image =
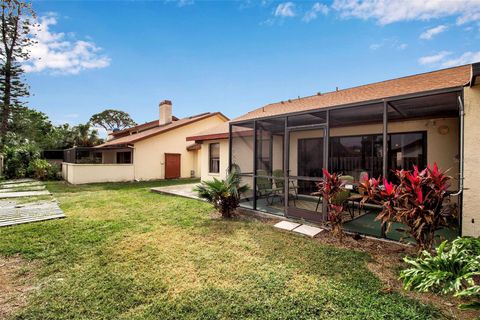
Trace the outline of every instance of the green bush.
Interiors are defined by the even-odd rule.
[[[27,169],[28,176],[41,180],[46,180],[51,166],[46,160],[42,159],[33,159],[35,160],[31,161]]]
[[[61,178],[61,173],[60,175],[61,170],[61,166],[57,164],[50,164],[49,169],[48,167],[47,178],[49,180],[60,180]]]
[[[5,178],[9,179],[22,178],[27,177],[29,164],[36,159],[40,158],[40,153],[38,149],[35,145],[26,144],[19,146],[9,146],[5,147],[4,152],[4,174]]]
[[[58,174],[60,170],[59,166],[55,164],[51,164],[47,161],[43,159],[34,159],[29,165],[27,171],[28,176],[36,179],[43,180],[58,180]]]
[[[459,296],[480,299],[480,288],[479,284],[480,274],[480,239],[469,237],[456,238],[453,242],[444,241],[436,250],[436,255],[432,255],[429,251],[424,251],[419,258],[413,258],[405,257],[404,261],[410,265],[410,268],[402,271],[400,277],[403,280],[404,288],[409,290],[438,292],[444,294],[453,294]],[[478,307],[480,303],[477,301],[466,305],[461,305],[461,307]]]

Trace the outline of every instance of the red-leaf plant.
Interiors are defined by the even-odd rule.
[[[327,222],[331,225],[333,234],[341,239],[343,235],[342,225],[343,221],[342,219],[343,205],[335,202],[335,198],[339,192],[343,191],[345,182],[340,179],[342,175],[335,173],[330,173],[325,169],[323,169],[323,177],[321,181],[317,183],[318,190],[322,194],[323,200],[327,202]]]
[[[381,221],[382,225],[387,224],[387,230],[389,230],[393,222],[398,222],[407,226],[409,230],[406,230],[416,242],[419,250],[431,250],[434,240],[434,232],[443,226],[448,227],[448,221],[456,216],[456,211],[448,204],[447,197],[448,182],[451,178],[439,170],[436,162],[433,166],[433,168],[429,166],[420,172],[416,166],[413,171],[399,170],[395,171],[395,175],[400,184],[389,183],[385,178],[381,186],[378,178],[367,179],[359,186],[366,191],[366,195],[362,200],[362,204],[368,201],[383,205],[382,211],[377,215],[376,219]]]

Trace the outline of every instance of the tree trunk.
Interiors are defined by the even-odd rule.
[[[2,111],[1,113],[2,119],[0,127],[0,142],[3,147],[6,134],[8,131],[8,120],[10,116],[11,106],[10,107],[11,99],[11,64],[10,59],[7,55],[7,60],[5,66],[4,91]]]

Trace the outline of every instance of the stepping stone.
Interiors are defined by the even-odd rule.
[[[35,185],[33,186],[27,186],[20,188],[0,188],[0,193],[13,192],[30,191],[34,191],[43,190],[47,188],[43,185]]]
[[[306,225],[302,225],[298,227],[292,230],[292,231],[308,236],[313,238],[314,237],[323,231],[325,230],[317,227],[315,227]]]
[[[24,178],[26,179],[20,179],[8,180],[1,182],[0,183],[1,185],[12,184],[24,183],[29,182],[33,182],[37,181],[29,178]]]
[[[292,231],[294,229],[300,226],[300,224],[287,221],[281,221],[274,225],[274,227],[284,230]]]
[[[17,204],[14,202],[8,202],[0,208],[0,227],[32,222],[42,221],[60,218],[64,218],[65,215],[56,202],[47,202],[43,201],[41,202],[22,204]]]
[[[42,186],[43,184],[43,183],[38,181],[34,181],[32,182],[13,183],[12,183],[0,185],[0,188],[3,189],[21,188],[25,187]]]
[[[47,190],[41,190],[39,191],[29,191],[21,192],[23,191],[15,192],[10,192],[0,193],[0,198],[8,198],[27,197],[37,196],[46,195],[50,195],[51,193]]]

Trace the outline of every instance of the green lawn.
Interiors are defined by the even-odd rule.
[[[226,221],[211,218],[212,209],[210,205],[194,200],[151,193],[149,187],[179,182],[159,182],[120,184],[103,184],[75,187],[57,183],[49,183],[48,187],[59,201],[67,219],[4,228],[0,228],[0,255],[9,256],[18,254],[27,259],[37,260],[41,266],[38,273],[40,288],[31,297],[29,304],[15,315],[15,319],[233,319],[238,318],[261,319],[306,319],[321,318],[344,319],[426,319],[440,317],[435,309],[397,293],[384,293],[382,284],[366,267],[369,255],[333,247],[296,235],[276,230],[266,223],[242,220]]]

